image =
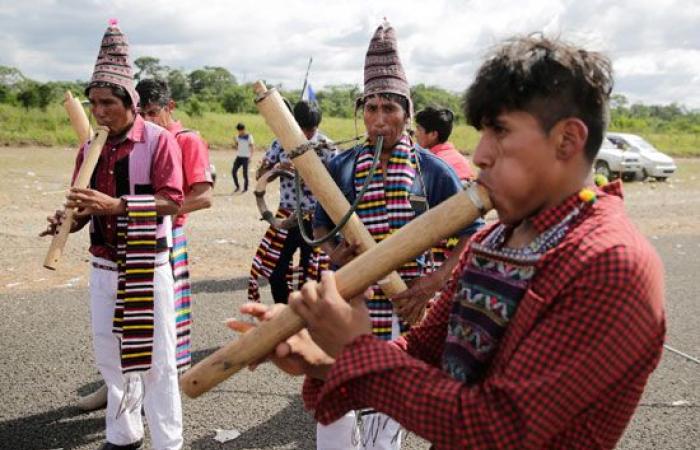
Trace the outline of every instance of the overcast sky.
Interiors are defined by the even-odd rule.
[[[171,0],[0,0],[0,65],[18,67],[26,76],[40,81],[89,79],[108,18],[117,18],[130,43],[132,60],[140,56],[157,56],[161,63],[188,71],[205,65],[224,66],[242,82],[264,79],[271,83],[281,83],[287,88],[301,88],[309,56],[313,57],[310,80],[316,91],[325,85],[349,83],[361,85],[364,55],[374,29],[385,15],[397,30],[400,54],[410,82],[437,85],[453,91],[463,91],[473,79],[474,73],[488,49],[510,35],[541,31],[607,54],[612,58],[616,77],[615,91],[634,101],[659,104],[677,103],[700,110],[700,0],[405,0],[401,1],[363,0],[341,1],[281,0],[235,1],[213,0],[185,1]]]

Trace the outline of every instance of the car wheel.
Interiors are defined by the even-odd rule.
[[[607,162],[606,162],[602,160],[598,160],[595,164],[595,173],[598,174],[602,175],[608,179],[608,180],[612,180],[612,173]]]
[[[649,175],[646,169],[642,169],[641,174],[641,179],[642,181],[646,181],[649,177]]]

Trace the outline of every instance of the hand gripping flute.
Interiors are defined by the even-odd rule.
[[[80,169],[72,187],[87,188],[108,135],[108,128],[100,126],[86,151]],[[45,268],[55,270],[57,266],[68,238],[73,221],[75,209],[71,208],[66,208],[64,212],[64,217],[56,233],[53,238],[43,264]]]

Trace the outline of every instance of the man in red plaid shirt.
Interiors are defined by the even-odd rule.
[[[473,158],[480,171],[479,180],[488,190],[500,220],[474,236],[440,296],[421,324],[390,344],[372,337],[364,301],[340,299],[332,273],[325,273],[321,284],[309,283],[290,296],[289,305],[308,323],[308,329],[277,348],[275,362],[290,373],[305,373],[304,401],[320,422],[329,423],[353,408],[371,407],[387,414],[440,449],[473,448],[613,448],[632,416],[648,378],[660,359],[665,332],[662,265],[656,253],[626,217],[619,183],[599,188],[585,186],[608,121],[608,101],[612,86],[611,65],[604,56],[539,36],[531,36],[507,41],[486,60],[466,94],[466,117],[482,134]],[[245,305],[243,311],[264,319],[273,314],[260,306]]]

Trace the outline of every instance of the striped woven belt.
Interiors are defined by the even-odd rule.
[[[119,269],[115,266],[110,266],[102,264],[95,262],[91,262],[92,266],[93,267],[98,269],[116,272]],[[169,261],[166,261],[162,262],[156,262],[155,267],[165,266],[163,265],[169,264]]]

